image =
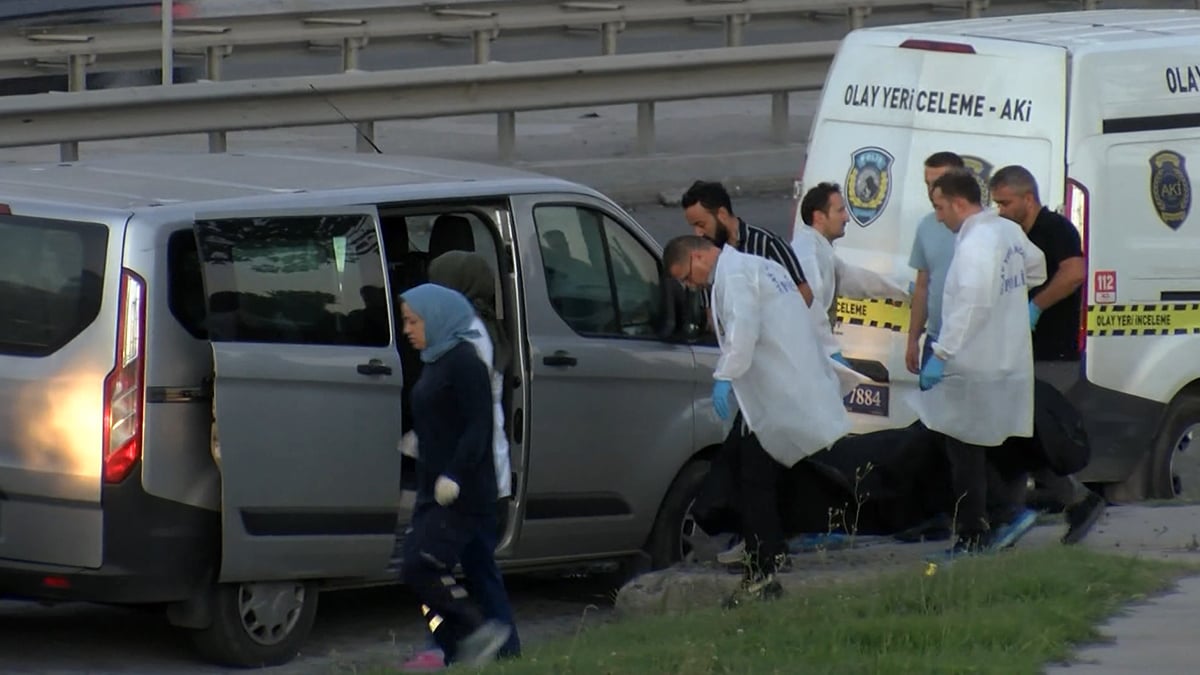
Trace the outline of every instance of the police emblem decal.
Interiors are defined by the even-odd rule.
[[[1177,230],[1188,217],[1192,200],[1190,180],[1187,172],[1185,158],[1176,151],[1164,150],[1153,155],[1150,159],[1151,170],[1150,183],[1150,195],[1157,214],[1164,223],[1173,230]]]
[[[988,184],[990,180],[992,171],[994,167],[991,163],[977,156],[965,155],[960,155],[963,161],[965,166],[975,178],[980,187],[981,193],[981,204],[985,206],[989,205],[990,201],[990,190]]]
[[[886,207],[891,191],[891,168],[895,158],[887,151],[877,147],[864,147],[853,152],[851,166],[846,178],[845,185],[848,211],[855,222],[865,228],[876,220]]]

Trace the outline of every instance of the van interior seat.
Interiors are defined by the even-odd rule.
[[[475,252],[474,237],[471,224],[466,217],[454,214],[442,214],[436,218],[431,228],[427,260],[432,261],[444,253],[455,250],[469,252]]]

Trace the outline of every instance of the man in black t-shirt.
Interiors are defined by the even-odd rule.
[[[1086,278],[1086,265],[1078,230],[1068,219],[1041,204],[1036,180],[1026,168],[1013,165],[997,170],[990,180],[990,193],[1000,215],[1019,224],[1033,244],[1044,252],[1049,280],[1030,291],[1029,305],[1033,355],[1039,376],[1052,377],[1051,371],[1065,368],[1077,370],[1080,357],[1079,340],[1082,296],[1082,285]],[[1081,540],[1104,512],[1105,502],[1101,496],[1088,489],[1073,476],[1060,477],[1047,469],[1035,473],[1035,477],[1065,506],[1069,528],[1063,539],[1064,543],[1072,544]]]

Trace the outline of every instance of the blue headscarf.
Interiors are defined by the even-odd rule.
[[[480,336],[479,332],[471,327],[476,315],[473,306],[461,293],[438,285],[426,283],[415,287],[401,294],[402,299],[424,322],[426,346],[420,353],[421,360],[426,363],[432,363],[460,343]]]

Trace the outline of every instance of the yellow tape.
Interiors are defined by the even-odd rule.
[[[1092,305],[1088,307],[1087,324],[1087,335],[1099,337],[1184,335],[1200,333],[1200,303],[1180,304],[1163,303],[1158,304],[1124,305]]]
[[[897,332],[907,331],[910,318],[910,307],[907,302],[889,300],[839,298],[837,300],[837,315],[839,323],[848,325],[876,327]]]
[[[1147,336],[1200,334],[1200,303],[1159,303],[1134,305],[1089,305],[1087,320],[1087,335],[1095,337]],[[897,332],[907,331],[910,318],[910,307],[908,303],[889,300],[869,300],[842,298],[837,298],[837,317],[840,324],[881,328]]]

